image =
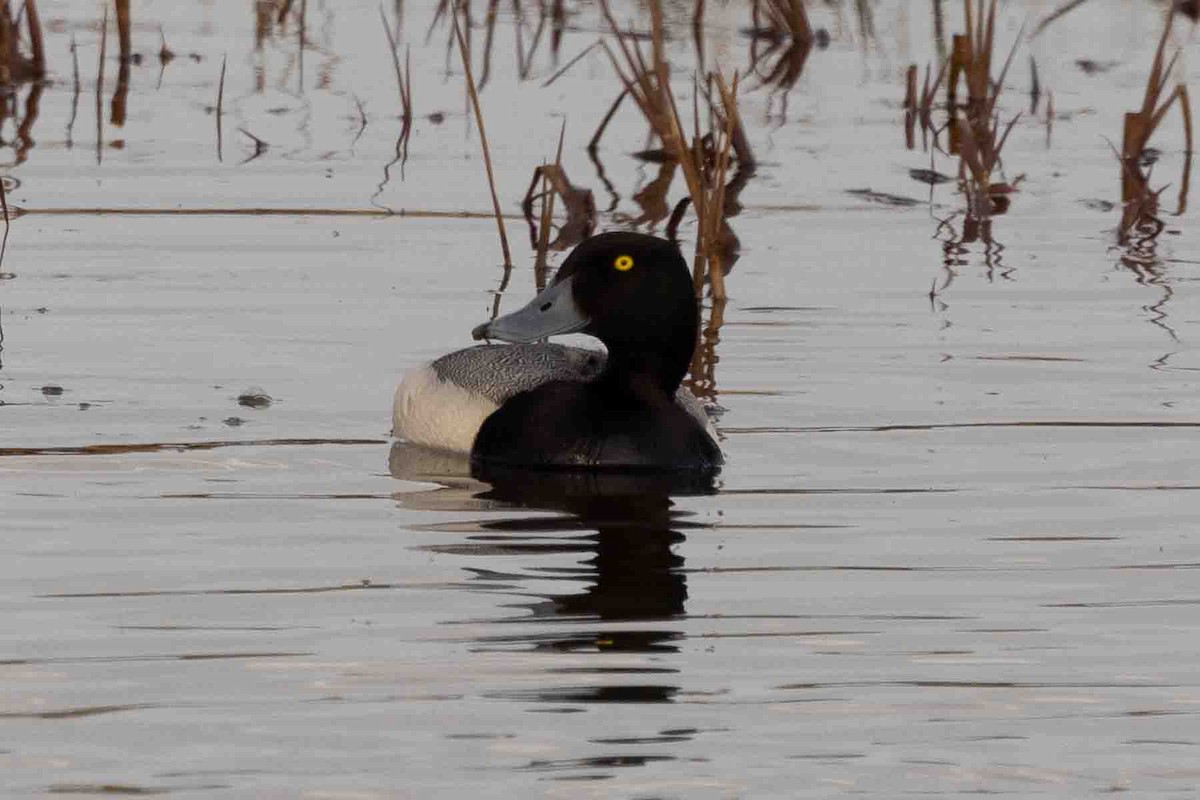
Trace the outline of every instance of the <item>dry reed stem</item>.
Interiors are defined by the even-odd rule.
[[[298,67],[297,71],[298,89],[303,93],[304,87],[304,58],[306,39],[306,20],[307,0],[301,0],[298,17],[297,36],[297,51]]]
[[[485,17],[484,32],[483,63],[480,73],[479,88],[484,89],[489,82],[491,67],[491,58],[496,20],[499,0],[488,0],[488,5]],[[518,18],[517,25],[521,23]],[[468,4],[468,15],[469,13],[469,2]]]
[[[413,108],[411,100],[411,69],[407,70],[407,80],[405,76],[406,72],[402,67],[399,59],[397,42],[389,24],[383,6],[380,4],[380,18],[389,46],[389,51],[392,58],[401,103],[403,119],[412,119]],[[406,66],[409,62],[410,51],[406,51]]]
[[[578,243],[590,235],[595,223],[596,211],[594,196],[591,191],[572,185],[561,163],[562,136],[555,164],[543,164],[535,169],[528,189],[522,203],[522,210],[529,225],[531,244],[537,250],[539,267],[544,268],[545,254],[550,249],[560,250]],[[553,242],[549,242],[549,235],[553,227],[552,216],[555,197],[562,199],[567,219],[559,228],[559,233]],[[542,200],[540,222],[535,226],[533,208],[534,199]],[[541,190],[535,193],[540,180]],[[535,276],[540,276],[539,271],[535,268]]]
[[[1166,45],[1175,19],[1175,9],[1173,5],[1168,13],[1152,63],[1140,109],[1125,115],[1121,150],[1120,154],[1123,212],[1118,236],[1123,240],[1133,228],[1148,224],[1156,232],[1161,229],[1161,222],[1157,219],[1158,199],[1164,189],[1154,191],[1149,188],[1149,172],[1143,170],[1141,163],[1149,141],[1172,106],[1178,101],[1182,113],[1185,138],[1185,157],[1179,194],[1177,214],[1184,213],[1190,185],[1193,139],[1189,94],[1183,80],[1164,98],[1164,90],[1181,52],[1177,49],[1169,60],[1165,59]]]
[[[1031,35],[1031,38],[1037,36],[1048,26],[1055,21],[1074,9],[1083,4],[1087,0],[1069,0],[1051,13],[1038,24]]]
[[[108,20],[108,6],[107,1],[104,6],[101,29],[101,37],[98,61],[98,70],[96,86],[95,108],[96,114],[96,157],[98,165],[102,159],[103,135],[103,117],[102,112],[103,98],[104,68],[106,56]]]
[[[131,46],[131,31],[132,25],[131,21],[130,0],[114,0],[118,34],[119,56],[120,60],[126,62],[130,60],[132,51]]]
[[[608,125],[623,101],[629,94],[629,87],[623,86],[622,90],[611,105],[601,121],[588,144],[587,148],[588,152],[594,156],[600,141]]]
[[[905,92],[903,103],[905,111],[905,126],[906,148],[912,150],[915,146],[915,126],[917,103],[917,90],[916,86],[917,68],[916,64],[910,64],[906,71]]]
[[[31,56],[30,60],[34,78],[39,79],[45,76],[45,53],[43,35],[40,18],[35,0],[26,0],[24,7],[30,41]]]
[[[1035,58],[1031,55],[1029,61],[1031,74],[1030,97],[1030,115],[1036,117],[1042,91],[1040,83],[1037,65]]]
[[[5,186],[3,178],[0,176],[0,209],[3,215],[4,231],[2,239],[0,239],[0,267],[2,267],[6,251],[10,228],[10,215]]]
[[[811,41],[813,37],[812,30],[803,0],[766,0],[765,5],[768,24],[767,32],[779,38],[786,36],[802,41]]]
[[[6,86],[43,79],[46,73],[44,39],[40,18],[35,0],[25,0],[15,18],[12,12],[12,4],[6,0],[0,7],[0,85]],[[27,57],[22,51],[20,30],[22,23],[27,25],[30,53]]]
[[[633,34],[618,27],[606,0],[601,0],[601,9],[615,37],[623,59],[619,60],[606,41],[604,47],[622,84],[645,116],[668,158],[679,165],[683,173],[689,197],[700,221],[692,273],[698,294],[706,277],[709,281],[714,298],[725,298],[722,240],[724,180],[733,147],[734,129],[739,125],[736,104],[737,77],[735,73],[732,92],[720,74],[716,76],[721,97],[725,126],[723,134],[714,138],[715,168],[706,170],[704,150],[698,128],[698,112],[694,112],[696,133],[691,146],[687,144],[674,95],[669,84],[669,67],[665,55],[662,9],[657,1],[649,4],[651,20],[651,54],[648,62]]]
[[[277,16],[277,24],[283,24],[291,10],[294,0],[283,0]]]
[[[81,92],[81,84],[79,68],[77,43],[74,34],[72,34],[70,51],[72,56],[73,72],[73,85],[71,111],[66,130],[66,144],[69,150],[73,145],[73,127],[77,118],[78,102]]]
[[[1020,39],[1019,34],[996,78],[991,78],[995,39],[996,0],[963,0],[966,33],[953,36],[947,86],[948,108],[951,116],[950,131],[950,152],[960,155],[960,173],[968,199],[968,215],[983,220],[993,213],[1002,213],[1008,206],[1008,195],[1014,190],[1019,178],[1011,183],[992,183],[992,174],[1000,164],[1003,146],[1020,116],[1018,112],[1002,130],[996,109],[1005,78],[1014,58]],[[956,96],[960,76],[967,89],[967,99],[960,105]]]
[[[221,70],[219,78],[218,91],[215,109],[215,120],[216,128],[218,160],[223,161],[222,153],[223,135],[222,127],[223,111],[223,95],[226,70],[226,65],[227,55],[223,55]]]
[[[546,88],[565,74],[589,53],[595,48],[601,44],[599,39],[585,48],[554,73],[541,84],[541,88]]]
[[[703,233],[701,237],[708,266],[708,274],[714,299],[723,301],[726,297],[724,274],[727,261],[723,246],[726,240],[725,201],[726,178],[734,147],[735,133],[739,125],[736,103],[738,76],[734,75],[732,88],[726,84],[722,75],[717,72],[716,77],[725,119],[723,134],[714,144],[717,165],[707,174],[702,191],[704,202],[703,209],[700,214]]]
[[[505,269],[513,267],[504,221],[496,191],[494,177],[483,117],[474,80],[472,74],[466,44],[458,22],[458,1],[455,0],[451,15],[453,22],[453,30],[458,43],[460,55],[464,70],[469,98],[473,109],[480,135],[484,164],[503,254]]]
[[[535,277],[539,291],[544,288],[550,229],[552,223],[555,198],[555,192],[551,190],[551,183],[550,178],[544,170],[542,176],[542,204],[539,233],[535,253]],[[556,174],[561,174],[561,162],[565,131],[566,119],[564,118],[561,125],[554,166]]]
[[[1046,119],[1046,145],[1048,149],[1051,143],[1054,115],[1055,115],[1054,106],[1054,96],[1052,91],[1047,92]]]
[[[937,94],[951,64],[951,60],[944,60],[936,76],[932,77],[930,66],[926,64],[923,82],[919,92],[916,86],[917,65],[913,64],[909,66],[906,76],[906,87],[904,103],[906,145],[908,149],[915,149],[915,131],[918,121],[922,136],[923,149],[928,149],[930,137],[935,148],[938,146],[938,138],[941,129],[934,123],[933,112]]]

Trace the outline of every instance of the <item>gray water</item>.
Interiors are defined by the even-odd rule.
[[[1005,116],[1027,108],[1031,53],[1058,112],[1047,147],[1044,109],[1019,121],[1004,152],[1007,175],[1026,174],[990,245],[962,241],[962,200],[951,183],[930,189],[908,176],[931,156],[904,146],[901,106],[904,68],[937,59],[930,3],[810,4],[814,23],[831,34],[787,99],[749,77],[741,106],[760,165],[732,222],[743,243],[716,349],[715,394],[728,464],[712,494],[614,486],[493,488],[389,438],[391,393],[402,371],[469,342],[470,327],[489,318],[503,274],[473,120],[466,118],[461,73],[431,3],[405,3],[400,46],[411,45],[415,119],[404,163],[393,163],[402,126],[387,44],[373,2],[307,2],[302,60],[295,16],[256,39],[250,3],[136,3],[127,121],[110,123],[118,69],[111,35],[96,139],[97,7],[42,2],[51,75],[22,154],[4,126],[14,220],[0,279],[0,786],[5,796],[182,794],[250,798],[515,797],[692,798],[959,795],[1191,797],[1200,778],[1198,395],[1196,213],[1172,218],[1156,243],[1135,253],[1116,247],[1120,170],[1106,139],[1119,141],[1121,113],[1137,108],[1162,18],[1151,2],[1089,3],[1020,47],[1007,83]],[[595,190],[603,228],[623,226],[640,211],[633,196],[660,173],[628,155],[645,147],[645,124],[631,107],[619,111],[599,151],[616,207],[583,149],[619,86],[598,50],[546,88],[541,84],[604,30],[593,4],[573,4],[556,61],[546,30],[531,58],[537,11],[500,9],[483,103],[503,207],[509,215],[568,120],[563,163],[574,183]],[[709,4],[704,45],[709,65],[745,69],[747,3]],[[516,265],[499,309],[522,305],[535,286],[526,228],[509,221]],[[682,97],[694,58],[689,3],[667,4]],[[1174,110],[1163,126],[1155,185],[1177,184],[1183,139]],[[998,52],[1051,3],[1005,3],[998,25]],[[219,154],[214,109],[222,56],[228,57]],[[70,37],[77,40],[82,92],[75,106]],[[481,59],[486,8],[476,3],[474,45]],[[274,399],[264,408],[238,404],[250,388]],[[946,3],[946,32],[961,30],[960,5]],[[159,67],[159,24],[176,59]],[[521,79],[515,40],[518,24],[529,75]],[[954,175],[955,161],[938,154],[934,168]],[[1195,49],[1186,19],[1175,41]],[[617,16],[646,22],[630,4]]]

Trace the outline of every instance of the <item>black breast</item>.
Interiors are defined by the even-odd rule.
[[[514,396],[484,421],[472,447],[473,462],[533,468],[624,469],[673,471],[678,470],[715,471],[722,462],[720,450],[705,430],[669,397],[645,399],[620,391],[606,391],[602,385],[565,382],[553,382]]]

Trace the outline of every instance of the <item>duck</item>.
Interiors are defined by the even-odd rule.
[[[681,382],[697,338],[698,315],[687,265],[674,244],[643,233],[604,233],[584,241],[568,256],[552,284],[524,308],[474,328],[473,338],[503,341],[460,349],[408,371],[397,388],[393,404],[393,435],[409,444],[469,456],[470,463],[551,468],[712,469],[722,464],[717,432],[705,408]],[[545,337],[570,332],[593,334],[608,348],[608,352],[546,342]],[[555,434],[544,428],[537,417],[554,410]],[[614,287],[605,288],[605,271],[615,272],[621,278]]]
[[[710,430],[675,400],[697,343],[699,316],[690,270],[675,243],[640,232],[619,231],[599,234],[582,242],[567,256],[551,284],[524,307],[474,328],[472,338],[527,344],[551,336],[577,332],[593,336],[605,346],[608,354],[597,375],[585,380],[551,380],[511,395],[482,422],[470,451],[472,469],[565,469],[713,473],[725,460]]]

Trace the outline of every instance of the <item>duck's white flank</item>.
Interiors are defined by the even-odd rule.
[[[454,452],[469,452],[482,422],[499,406],[484,395],[464,388],[451,381],[443,381],[431,365],[427,364],[406,373],[397,388],[393,406],[393,435],[413,443]]]

